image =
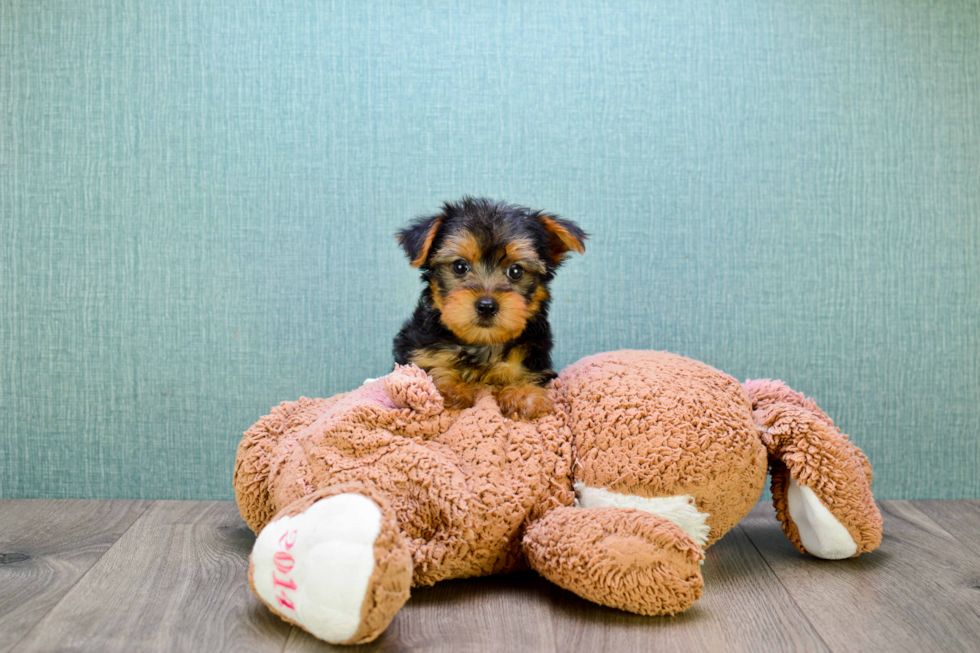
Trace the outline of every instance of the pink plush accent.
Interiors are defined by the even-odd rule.
[[[433,415],[443,411],[443,399],[432,383],[430,377],[421,369],[413,365],[400,366],[396,365],[395,370],[385,378],[384,387],[394,406],[411,409],[423,415]]]

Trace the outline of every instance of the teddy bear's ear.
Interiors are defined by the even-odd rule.
[[[409,258],[413,267],[421,267],[427,259],[433,243],[440,229],[445,221],[445,215],[440,214],[432,216],[418,218],[407,227],[396,233],[396,239],[405,251]]]
[[[562,262],[569,251],[573,250],[581,254],[585,253],[584,241],[588,238],[588,234],[572,221],[566,220],[553,215],[537,212],[532,215],[543,227],[548,237],[547,256],[551,264],[557,266]]]
[[[410,409],[422,415],[433,415],[443,411],[443,399],[431,378],[421,369],[414,365],[396,365],[395,370],[385,377],[385,389],[389,397],[396,407]]]

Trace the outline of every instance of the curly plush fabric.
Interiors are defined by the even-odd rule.
[[[752,400],[755,421],[763,428],[762,440],[772,457],[772,490],[774,507],[786,535],[801,552],[806,552],[797,527],[789,515],[787,490],[792,480],[813,490],[820,498],[822,503],[847,530],[857,546],[856,555],[879,547],[881,536],[881,517],[874,503],[870,488],[872,474],[870,464],[864,454],[835,427],[833,421],[810,400],[778,381],[746,381],[745,388]],[[857,478],[863,478],[866,482],[853,482]]]
[[[555,411],[530,422],[505,419],[488,389],[478,396],[473,408],[447,409],[429,376],[415,366],[398,367],[387,376],[330,399],[305,399],[280,404],[246,432],[238,450],[234,479],[237,501],[244,519],[257,534],[273,520],[302,514],[324,498],[349,494],[366,497],[377,505],[381,520],[374,546],[374,566],[363,595],[343,613],[362,616],[341,643],[368,642],[381,632],[407,598],[408,586],[429,585],[439,580],[505,572],[530,567],[557,584],[595,602],[642,614],[673,614],[688,608],[702,593],[702,550],[730,530],[757,502],[771,466],[776,512],[789,539],[802,551],[814,528],[833,527],[832,546],[809,552],[836,558],[873,550],[881,540],[881,521],[870,491],[870,467],[865,457],[814,403],[776,380],[741,383],[705,364],[665,352],[621,351],[587,357],[563,370],[550,386]],[[330,577],[300,579],[317,596],[334,596]],[[333,523],[309,528],[316,537],[340,537],[346,525]],[[807,493],[794,514],[803,517],[804,538],[795,522],[788,490]],[[262,600],[284,618],[313,631],[320,627],[275,607],[268,596]]]
[[[379,507],[382,515],[381,529],[374,543],[375,567],[368,581],[369,590],[360,608],[361,622],[354,635],[340,643],[354,644],[372,641],[384,630],[409,597],[413,569],[411,552],[401,533],[396,517],[383,493],[358,483],[337,485],[312,493],[292,503],[277,515],[276,519],[300,514],[319,500],[347,493],[359,494],[369,498]],[[250,586],[268,608],[279,613],[284,620],[294,625],[305,626],[280,612],[279,608],[264,599],[256,590],[254,561],[250,561],[248,577]]]
[[[612,508],[560,508],[552,511],[530,526],[524,540],[524,550],[533,568],[550,581],[596,603],[645,615],[672,615],[687,609],[701,596],[703,585],[700,563],[704,556],[701,548],[677,525],[663,517],[636,510],[623,511]]]
[[[566,368],[560,375],[555,389],[560,402],[570,406],[570,420],[576,464],[576,480],[590,487],[602,487],[621,494],[645,497],[692,495],[700,512],[708,514],[709,545],[723,535],[751,509],[764,488],[767,458],[752,416],[749,400],[736,380],[700,362],[661,352],[625,351],[589,356]]]
[[[413,550],[415,585],[429,585],[441,579],[498,573],[526,568],[519,546],[527,520],[555,506],[573,504],[570,474],[570,434],[557,413],[532,423],[504,419],[488,390],[468,410],[443,410],[440,396],[422,370],[408,365],[383,378],[329,400],[307,400],[285,404],[250,429],[240,445],[235,475],[236,495],[244,519],[257,533],[279,510],[321,488],[357,481],[386,495]]]

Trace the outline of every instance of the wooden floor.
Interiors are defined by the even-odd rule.
[[[760,503],[742,523],[706,552],[704,597],[690,611],[673,618],[646,618],[595,606],[528,573],[448,582],[418,590],[379,641],[360,647],[330,647],[271,615],[251,594],[246,581],[247,558],[254,539],[230,502],[0,500],[0,651],[183,651],[420,651],[521,653],[607,651],[622,653],[642,651],[980,651],[980,501],[883,502],[884,540],[880,550],[853,560],[827,562],[799,555],[783,536],[769,504]]]

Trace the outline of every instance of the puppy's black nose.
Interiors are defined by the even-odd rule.
[[[497,314],[499,307],[496,301],[491,298],[485,297],[477,301],[475,305],[476,310],[480,317],[491,317]]]

